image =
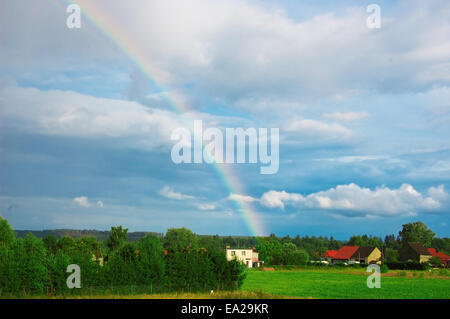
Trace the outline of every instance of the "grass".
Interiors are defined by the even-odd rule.
[[[324,268],[312,267],[293,268],[289,271],[282,267],[272,271],[262,271],[255,269],[248,270],[246,279],[240,291],[205,293],[172,293],[150,294],[132,293],[128,294],[107,292],[82,295],[56,296],[43,295],[37,296],[23,296],[18,298],[57,299],[61,298],[76,299],[267,299],[306,298],[357,299],[361,298],[368,299],[378,299],[382,298],[391,299],[450,299],[450,274],[447,270],[413,271],[393,270],[381,275],[381,288],[368,289],[366,282],[368,275],[364,268],[354,268],[328,267]],[[3,299],[9,296],[2,296]],[[8,297],[17,298],[13,296]]]
[[[90,294],[82,295],[76,295],[61,297],[63,296],[47,296],[45,295],[22,297],[24,299],[98,299],[287,299],[292,299],[292,297],[283,296],[278,294],[265,293],[259,290],[260,291],[236,291],[207,293],[175,293],[153,294],[108,294],[88,295]],[[13,299],[18,297],[9,297]],[[7,298],[4,295],[3,298]]]
[[[269,272],[250,270],[242,288],[243,291],[249,291],[260,290],[264,292],[279,295],[306,298],[335,298],[339,299],[354,298],[375,299],[384,298],[391,299],[402,298],[409,299],[413,298],[422,299],[450,299],[450,280],[446,277],[437,276],[433,273],[413,276],[412,272],[404,272],[399,276],[391,272],[381,276],[381,288],[367,288],[366,281],[369,274],[359,269],[306,269],[304,270],[281,270]]]

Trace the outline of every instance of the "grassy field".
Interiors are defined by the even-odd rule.
[[[369,289],[366,284],[368,273],[364,273],[364,269],[334,270],[327,269],[313,270],[305,270],[249,271],[246,279],[242,288],[243,291],[254,291],[259,290],[263,292],[278,295],[306,298],[365,298],[370,299],[375,298],[414,298],[423,299],[436,298],[450,299],[450,278],[436,276],[423,272],[400,272],[392,271],[381,276],[381,288]]]
[[[109,293],[63,296],[42,295],[38,296],[2,296],[2,298],[40,298],[107,299],[236,299],[258,299],[303,298],[360,299],[358,298],[370,299],[375,298],[400,299],[450,299],[450,276],[446,273],[435,271],[391,271],[381,276],[381,288],[369,289],[366,284],[368,275],[363,268],[316,268],[299,268],[291,270],[261,271],[256,269],[248,270],[247,277],[240,291],[205,293],[177,293],[155,294],[117,294]]]

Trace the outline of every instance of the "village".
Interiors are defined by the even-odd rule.
[[[361,264],[365,265],[372,264],[383,264],[383,256],[382,251],[376,247],[343,246],[338,250],[329,250],[322,256],[320,261],[313,261],[310,263],[335,264],[346,264],[344,265]],[[434,257],[439,259],[443,267],[449,267],[450,256],[438,251],[434,248],[427,248],[419,242],[409,242],[399,249],[400,261],[421,263],[429,262]],[[264,267],[264,261],[259,259],[259,254],[254,248],[244,249],[234,249],[227,246],[226,251],[226,256],[228,261],[235,259],[245,264],[247,268]]]

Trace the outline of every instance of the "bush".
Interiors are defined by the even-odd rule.
[[[386,263],[389,269],[400,270],[426,270],[430,267],[429,266],[427,263],[409,262],[389,262],[391,263]]]
[[[382,264],[380,267],[380,272],[383,273],[387,273],[389,269],[389,268],[386,264]]]
[[[430,257],[429,264],[432,265],[434,267],[442,267],[442,263],[440,258],[436,256],[435,256],[431,258]]]
[[[448,269],[440,269],[439,271],[439,275],[442,276],[448,276],[450,275],[448,271],[446,270]]]

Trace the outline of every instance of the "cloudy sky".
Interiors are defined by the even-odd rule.
[[[0,12],[0,213],[16,229],[41,229],[64,228],[107,229],[113,225],[123,225],[133,231],[164,231],[171,227],[187,227],[200,234],[253,234],[246,215],[249,209],[265,233],[323,235],[344,239],[353,234],[383,235],[398,232],[403,223],[422,220],[440,236],[449,236],[450,210],[450,4],[447,0],[413,1],[297,1],[173,0],[132,1],[104,0],[78,1],[81,6],[81,27],[71,29],[66,26],[68,2],[4,0]],[[280,128],[279,172],[272,175],[260,175],[260,164],[225,164],[218,167],[231,174],[239,187],[229,188],[211,164],[174,164],[171,159],[171,131],[188,123],[189,119],[202,119],[205,127],[230,128]],[[381,28],[367,27],[367,6],[375,2],[381,9]],[[182,106],[184,113],[177,112],[173,105]]]

